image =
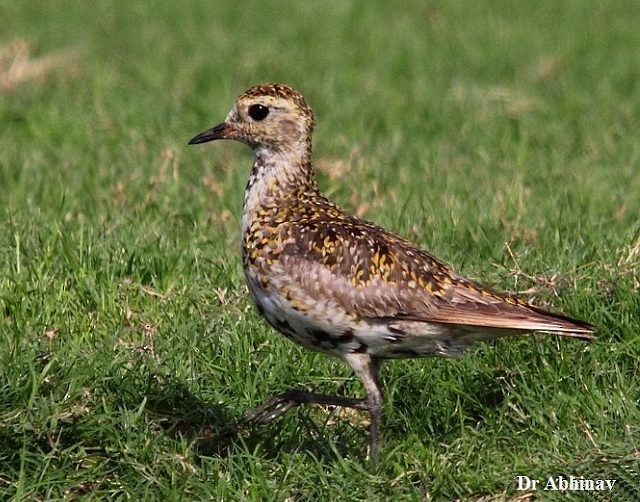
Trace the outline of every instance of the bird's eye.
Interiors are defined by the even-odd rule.
[[[256,121],[260,121],[264,119],[268,116],[269,112],[269,108],[261,104],[255,104],[250,106],[248,112],[250,117]]]

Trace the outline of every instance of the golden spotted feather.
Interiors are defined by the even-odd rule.
[[[482,286],[455,273],[439,260],[410,242],[375,225],[346,214],[318,193],[305,196],[302,208],[297,199],[279,200],[271,219],[267,216],[254,226],[257,231],[245,234],[245,268],[259,271],[256,275],[268,279],[257,285],[257,301],[264,311],[269,308],[264,301],[265,296],[280,296],[281,318],[271,323],[283,332],[285,312],[292,310],[303,313],[310,321],[299,328],[300,333],[286,333],[291,337],[313,349],[339,353],[345,350],[367,350],[378,357],[437,355],[459,355],[463,348],[475,342],[524,331],[537,331],[590,339],[591,327],[563,316],[542,311],[520,300]],[[327,341],[341,338],[353,343],[343,344]],[[371,340],[372,330],[385,340]],[[355,333],[355,341],[343,334],[348,332]],[[309,336],[309,331],[320,335],[321,340]]]

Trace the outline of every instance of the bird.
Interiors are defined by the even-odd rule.
[[[536,332],[592,341],[595,328],[588,323],[536,307],[512,295],[486,287],[455,272],[450,266],[413,242],[375,224],[352,215],[327,198],[319,189],[312,164],[312,136],[316,121],[314,113],[301,93],[283,83],[266,83],[253,86],[238,96],[223,122],[193,137],[188,144],[193,145],[216,140],[236,140],[253,149],[253,162],[244,195],[241,225],[243,270],[250,295],[258,311],[275,330],[305,348],[337,357],[347,363],[364,386],[366,397],[358,398],[320,394],[300,389],[292,389],[276,396],[246,413],[240,424],[268,423],[298,405],[308,403],[355,408],[369,412],[369,458],[377,465],[380,453],[379,439],[383,399],[378,373],[382,360],[434,356],[456,357],[473,344],[506,336]]]

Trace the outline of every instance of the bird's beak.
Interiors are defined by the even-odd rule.
[[[218,125],[197,135],[191,139],[188,143],[190,145],[195,144],[199,144],[215,140],[229,138],[232,129],[226,122]]]

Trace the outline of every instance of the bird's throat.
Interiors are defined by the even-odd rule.
[[[307,149],[280,151],[259,147],[254,149],[254,158],[252,168],[245,192],[243,210],[243,219],[242,224],[244,233],[258,213],[271,210],[288,200],[298,198],[305,194],[318,192],[316,181],[310,159],[310,153]]]

